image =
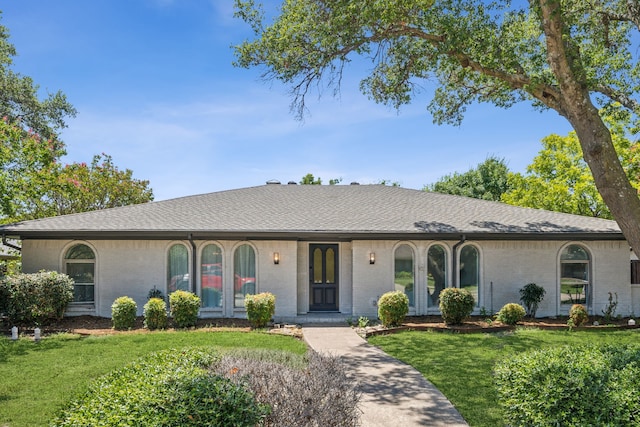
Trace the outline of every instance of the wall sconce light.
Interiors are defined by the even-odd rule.
[[[372,251],[369,255],[369,263],[371,264],[375,264],[375,253],[373,252]]]
[[[280,257],[279,252],[274,252],[273,255],[273,260],[274,264],[278,265],[280,261]]]

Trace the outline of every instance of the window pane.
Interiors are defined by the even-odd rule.
[[[246,294],[256,294],[255,263],[256,263],[254,250],[250,245],[244,244],[237,248],[234,255],[234,307],[244,307],[244,298]]]
[[[188,260],[188,252],[186,247],[180,244],[176,244],[171,247],[168,254],[167,283],[167,295],[177,290],[190,291]]]
[[[395,252],[395,289],[404,292],[407,296],[409,300],[409,306],[414,307],[414,279],[413,256],[413,251],[409,245],[400,245]]]
[[[95,259],[95,256],[92,250],[86,245],[82,244],[78,244],[69,249],[66,254],[65,259]]]
[[[202,303],[203,307],[217,308],[222,307],[222,251],[216,244],[211,244],[206,246],[203,250],[201,258],[201,281]]]
[[[313,267],[314,283],[319,284],[323,283],[323,276],[322,278],[323,270],[322,265],[323,259],[322,260],[323,253],[320,248],[315,248],[313,256],[313,263],[314,263]]]
[[[332,248],[328,248],[326,252],[326,284],[335,284],[335,252]]]
[[[460,288],[465,289],[470,292],[476,302],[476,306],[479,306],[479,288],[480,284],[479,269],[479,255],[477,249],[473,246],[468,245],[462,248],[460,254],[459,277]]]
[[[427,262],[427,287],[429,295],[429,306],[439,306],[439,294],[446,286],[446,253],[443,247],[439,245],[436,245],[429,248]]]
[[[94,302],[94,263],[66,263],[66,274],[74,280],[74,302]]]
[[[578,245],[571,245],[566,248],[561,255],[561,260],[589,260],[589,256],[585,249]]]

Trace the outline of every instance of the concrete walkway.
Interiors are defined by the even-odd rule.
[[[363,427],[465,426],[468,425],[445,396],[412,367],[391,357],[379,349],[370,345],[350,327],[317,325],[303,325],[303,336],[308,345],[316,351],[340,357],[346,364],[350,373],[358,380],[362,394],[360,407],[362,411],[361,423]]]

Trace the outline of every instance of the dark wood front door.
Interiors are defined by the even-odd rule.
[[[339,265],[338,248],[338,244],[311,244],[309,249],[310,281],[310,311],[338,311],[338,306]]]

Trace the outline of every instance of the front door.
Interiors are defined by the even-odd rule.
[[[338,244],[310,244],[310,257],[309,261],[310,269],[310,311],[338,311],[338,258]]]

